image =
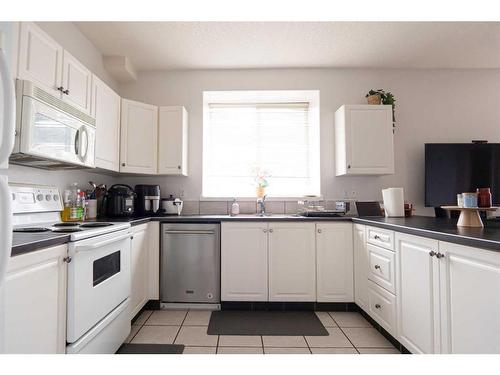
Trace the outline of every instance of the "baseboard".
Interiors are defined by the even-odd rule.
[[[328,302],[257,302],[235,301],[223,301],[221,304],[221,310],[234,310],[257,311],[336,311],[358,311],[358,306],[354,303]]]

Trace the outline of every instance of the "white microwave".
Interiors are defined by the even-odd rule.
[[[95,168],[95,119],[61,100],[51,95],[31,82],[24,80],[17,80],[16,111],[17,116],[16,127],[16,136],[14,149],[10,159],[10,163],[30,166],[45,169],[72,169]]]

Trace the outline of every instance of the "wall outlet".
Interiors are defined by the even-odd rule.
[[[357,193],[356,190],[348,189],[350,190],[344,190],[344,199],[355,199],[357,197]]]

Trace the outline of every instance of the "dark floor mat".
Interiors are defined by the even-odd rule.
[[[282,336],[329,336],[328,332],[323,325],[314,312],[310,311],[214,311],[211,315],[210,321],[207,333],[210,335],[259,335]]]
[[[184,345],[166,344],[123,344],[118,350],[115,354],[182,354],[184,349]]]

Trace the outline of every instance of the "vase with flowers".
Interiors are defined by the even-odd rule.
[[[269,172],[265,170],[260,167],[255,167],[253,170],[254,179],[256,186],[256,194],[258,198],[263,198],[266,194],[266,189],[269,185],[269,181],[268,180],[270,176]]]

